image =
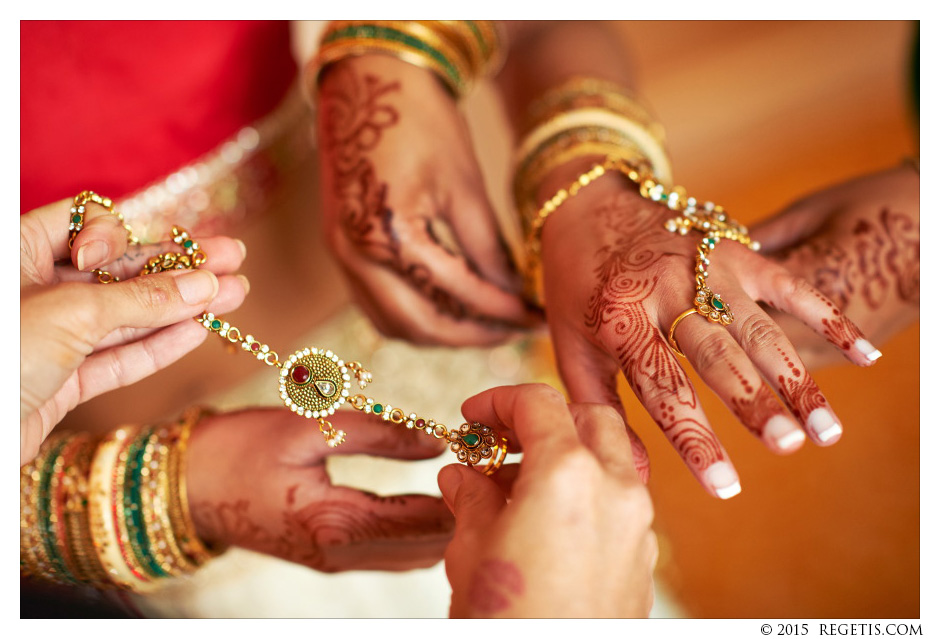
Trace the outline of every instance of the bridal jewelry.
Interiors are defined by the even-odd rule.
[[[286,407],[301,417],[315,420],[329,447],[337,447],[345,441],[346,433],[333,427],[328,418],[345,404],[387,422],[422,431],[438,439],[445,439],[458,460],[472,467],[485,462],[481,472],[488,475],[499,469],[507,453],[507,440],[489,427],[478,423],[465,423],[453,430],[434,420],[379,401],[360,393],[372,380],[372,374],[358,362],[347,362],[330,350],[314,347],[307,347],[296,351],[283,359],[266,344],[211,313],[206,312],[194,319],[212,332],[278,371],[279,394]],[[140,274],[145,275],[173,269],[194,269],[205,263],[208,257],[186,230],[174,225],[171,232],[174,242],[180,246],[181,253],[164,253],[149,259]],[[123,218],[114,209],[110,199],[102,197],[90,191],[84,191],[76,196],[70,214],[69,247],[84,224],[85,204],[92,201],[103,206],[123,222]],[[103,284],[118,281],[118,277],[96,268],[94,273]],[[125,224],[130,244],[138,243],[131,229]]]

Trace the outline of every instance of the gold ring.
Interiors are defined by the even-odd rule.
[[[682,313],[673,321],[668,334],[668,340],[671,350],[680,357],[684,358],[686,357],[675,340],[674,333],[679,322],[686,317],[695,314],[700,314],[696,308],[690,308]]]

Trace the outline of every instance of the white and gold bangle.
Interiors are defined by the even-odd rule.
[[[515,156],[514,166],[518,167],[546,141],[568,130],[586,127],[601,127],[617,131],[628,137],[642,154],[647,158],[652,172],[658,181],[668,187],[672,184],[671,164],[659,139],[645,127],[630,118],[605,109],[597,108],[584,108],[557,115],[528,133],[518,146]]]
[[[116,471],[120,452],[126,448],[137,432],[138,427],[122,427],[113,432],[98,445],[91,466],[89,481],[89,521],[96,554],[112,582],[120,588],[136,591],[142,591],[150,589],[153,583],[142,575],[135,575],[133,570],[124,557],[115,521],[118,511],[117,505],[113,491]]]

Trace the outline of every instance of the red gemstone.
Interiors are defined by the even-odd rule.
[[[303,365],[297,365],[291,370],[290,374],[292,379],[296,384],[301,385],[309,381],[311,376],[309,369]]]
[[[252,352],[257,352],[259,351],[261,347],[260,343],[256,342],[253,342],[250,347]]]
[[[425,427],[426,423],[424,419],[417,419],[415,422],[415,427],[419,428],[420,429]]]

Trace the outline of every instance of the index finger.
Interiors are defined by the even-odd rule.
[[[462,412],[467,421],[483,423],[497,430],[512,430],[526,453],[527,467],[547,461],[579,446],[579,437],[565,399],[559,391],[545,384],[527,384],[516,386],[504,386],[487,390],[466,400],[462,407]]]

